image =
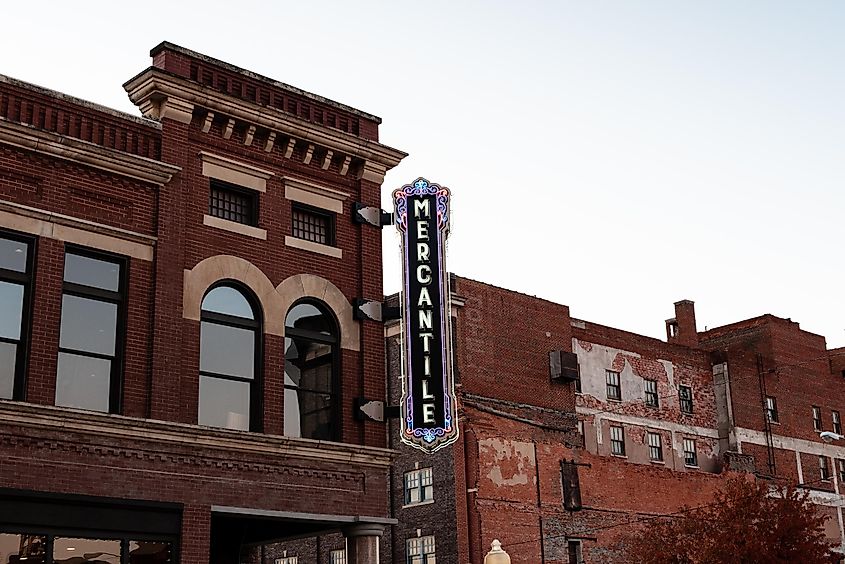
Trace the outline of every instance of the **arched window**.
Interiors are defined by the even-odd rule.
[[[336,324],[332,316],[316,303],[302,302],[292,306],[287,315],[285,325],[285,383],[284,406],[284,435],[314,439],[335,440],[337,433],[335,413],[337,408],[336,383],[338,342]]]
[[[259,386],[257,382],[260,335],[259,330],[260,324],[255,309],[243,292],[233,286],[221,285],[210,290],[203,299],[201,315],[199,405],[198,424],[240,430],[258,430],[260,420],[258,410]]]

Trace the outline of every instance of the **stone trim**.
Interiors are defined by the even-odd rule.
[[[296,301],[306,298],[313,298],[322,302],[333,312],[339,324],[342,349],[360,351],[360,326],[353,316],[353,307],[340,290],[326,279],[310,274],[297,274],[286,279],[275,288],[265,274],[255,266],[242,258],[229,255],[217,255],[205,259],[190,269],[184,270],[183,318],[200,321],[201,303],[207,291],[214,283],[226,280],[236,280],[251,289],[262,307],[265,333],[284,337],[284,320],[289,309]]]
[[[140,107],[145,116],[156,116],[156,105],[151,101],[166,98],[176,98],[222,115],[226,115],[259,126],[339,152],[377,163],[386,170],[394,167],[405,157],[406,153],[371,140],[363,139],[351,134],[306,121],[276,109],[239,99],[201,87],[190,80],[169,74],[157,68],[149,68],[123,85],[133,103]]]
[[[335,258],[342,259],[342,250],[339,248],[318,243],[290,236],[285,236],[285,245],[291,247],[316,253]]]
[[[317,184],[286,176],[282,177],[285,187],[285,198],[294,201],[323,209],[339,214],[343,214],[343,201],[350,197],[349,193],[321,186]]]
[[[266,230],[252,226],[239,223],[208,215],[204,215],[203,220],[203,224],[207,226],[228,231],[263,240],[266,240],[267,236]]]
[[[70,161],[156,185],[162,186],[168,183],[174,174],[180,171],[180,167],[143,157],[103,147],[89,142],[23,125],[12,123],[4,119],[0,119],[0,143],[22,148],[52,157]]]
[[[272,172],[227,158],[209,153],[201,150],[199,154],[202,162],[202,175],[211,177],[262,192],[266,192],[266,181],[273,176]]]
[[[359,524],[363,527],[372,526],[381,528],[385,525],[393,525],[398,524],[398,519],[370,516],[327,514],[308,513],[288,511],[213,505],[210,509],[212,513],[263,517],[272,519],[302,521],[312,521],[322,523],[351,524]]]
[[[153,261],[155,238],[89,221],[9,202],[0,201],[0,226],[12,230],[106,251],[146,261]]]
[[[104,414],[76,409],[0,400],[0,425],[18,425],[29,428],[52,430],[58,433],[81,433],[140,442],[157,442],[167,445],[189,446],[199,451],[205,448],[267,456],[277,456],[298,459],[388,468],[395,454],[392,450],[368,446],[215,428],[177,422],[135,418],[113,414]]]

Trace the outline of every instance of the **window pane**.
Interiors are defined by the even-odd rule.
[[[142,541],[129,541],[129,564],[169,564],[173,561],[171,557],[171,548],[169,543]]]
[[[10,534],[0,533],[0,563],[5,564],[10,563],[25,562],[28,564],[41,564],[45,561],[46,537],[35,535],[30,535]]]
[[[206,376],[200,376],[199,403],[199,423],[203,425],[240,430],[249,430],[250,383],[241,382]]]
[[[13,395],[17,348],[16,344],[0,342],[0,399],[11,399]],[[0,563],[4,562],[0,558]]]
[[[18,340],[20,337],[23,301],[24,285],[5,282],[0,282],[0,313],[0,337]]]
[[[64,281],[112,291],[118,291],[119,287],[120,264],[69,253],[66,253],[65,260]]]
[[[113,303],[109,303],[71,295],[64,295],[62,305],[60,347],[70,349],[113,356],[115,352],[117,305]]]
[[[58,366],[56,386],[56,405],[79,408],[97,411],[108,412],[109,408],[110,375],[111,361],[67,353],[60,352],[58,356]]]
[[[210,291],[203,300],[202,305],[202,310],[213,312],[254,320],[254,314],[252,308],[244,295],[238,290],[232,287],[226,286],[220,286]]]
[[[4,238],[0,238],[0,268],[21,272],[25,272],[28,252],[28,247],[26,243]]]
[[[298,391],[299,406],[301,421],[301,436],[305,438],[329,440],[332,438],[331,419],[331,397],[324,394]]]
[[[92,564],[120,564],[120,540],[106,540],[56,537],[54,541],[53,556],[55,564],[75,564],[79,563]]]
[[[208,322],[201,322],[201,350],[200,371],[250,378],[254,378],[255,331],[250,329],[245,329]]]
[[[286,337],[285,361],[286,385],[294,385],[308,390],[332,393],[332,345],[317,342],[302,338],[294,338]]]
[[[318,308],[312,304],[306,303],[302,303],[294,306],[289,312],[286,318],[286,327],[301,329],[328,335],[333,335],[331,319]]]

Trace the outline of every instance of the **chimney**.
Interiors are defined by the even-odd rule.
[[[698,338],[696,326],[694,302],[690,300],[682,300],[675,303],[675,317],[666,321],[667,341],[673,343],[691,347],[698,346]]]

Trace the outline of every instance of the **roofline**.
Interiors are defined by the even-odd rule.
[[[259,74],[204,54],[188,49],[167,41],[163,41],[149,51],[152,58],[161,51],[167,49],[216,65],[241,75],[267,83],[292,93],[304,96],[317,102],[323,103],[375,122],[381,125],[382,119],[375,115],[341,103]]]
[[[4,83],[32,91],[90,109],[104,113],[116,118],[125,120],[160,130],[161,126],[160,122],[139,116],[137,116],[127,113],[80,98],[5,75],[0,74],[0,83]]]

